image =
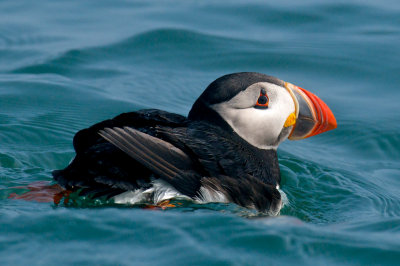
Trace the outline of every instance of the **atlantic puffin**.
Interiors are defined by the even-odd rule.
[[[156,204],[172,198],[183,197],[200,203],[215,202],[234,203],[241,206],[274,215],[278,214],[283,204],[279,190],[281,179],[277,153],[277,148],[285,139],[296,140],[307,138],[337,127],[336,119],[327,105],[315,95],[302,88],[268,75],[250,72],[227,74],[212,82],[194,103],[187,117],[156,109],[149,109],[121,114],[112,119],[103,121],[80,131],[74,136],[73,145],[77,155],[65,169],[53,171],[54,180],[65,189],[96,197],[112,198],[116,203],[149,203]]]

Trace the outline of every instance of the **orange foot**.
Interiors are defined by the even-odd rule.
[[[148,209],[162,209],[164,210],[168,208],[176,207],[176,205],[172,204],[170,204],[170,200],[164,200],[155,205],[147,205],[143,208]]]
[[[28,201],[47,202],[54,202],[55,204],[59,204],[62,198],[65,196],[64,203],[68,203],[68,197],[71,192],[62,188],[59,184],[49,185],[50,182],[44,181],[37,181],[25,186],[13,187],[20,189],[28,189],[29,191],[24,193],[20,195],[16,193],[11,193],[8,198],[13,199],[20,199]]]

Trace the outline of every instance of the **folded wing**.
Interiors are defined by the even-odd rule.
[[[179,191],[189,196],[195,196],[200,186],[200,181],[201,177],[193,171],[193,162],[183,151],[171,144],[163,140],[154,137],[129,127],[120,128],[116,127],[112,128],[106,128],[98,132],[105,139],[123,151],[135,160],[143,165],[154,173],[158,177],[168,182],[172,185]]]

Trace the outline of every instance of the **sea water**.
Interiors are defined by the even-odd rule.
[[[48,0],[18,1],[2,0],[0,4],[0,265],[291,265],[295,264],[342,265],[400,264],[400,5],[399,1],[283,1],[275,2],[234,0],[226,1],[52,1]],[[242,71],[254,71],[272,75],[302,87],[316,94],[330,106],[338,121],[338,129],[305,140],[284,142],[278,150],[282,176],[281,190],[287,195],[287,203],[278,217],[266,217],[231,204],[198,204],[182,201],[180,207],[157,210],[78,198],[75,204],[56,204],[10,199],[10,194],[25,192],[17,188],[38,181],[52,181],[51,170],[64,168],[73,157],[72,137],[79,130],[120,113],[146,108],[157,108],[186,115],[194,101],[211,81],[224,74]]]

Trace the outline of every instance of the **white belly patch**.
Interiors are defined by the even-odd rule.
[[[228,201],[225,195],[221,192],[211,189],[203,187],[200,188],[200,195],[195,197],[193,199],[180,193],[172,186],[168,183],[160,179],[155,179],[157,180],[152,181],[152,187],[145,189],[138,189],[125,192],[120,194],[113,197],[114,202],[118,204],[131,204],[144,203],[157,204],[165,200],[176,198],[181,198],[193,200],[198,203],[203,203],[218,202],[227,203]]]
[[[118,204],[127,204],[146,203],[157,204],[165,200],[168,200],[174,198],[185,198],[190,199],[186,196],[177,191],[175,188],[168,183],[160,179],[155,179],[157,180],[152,181],[152,187],[145,189],[138,189],[124,192],[120,194],[113,197],[114,202]]]

